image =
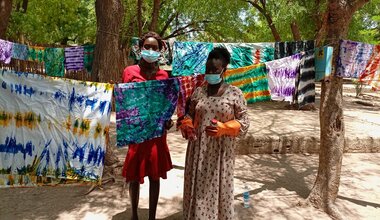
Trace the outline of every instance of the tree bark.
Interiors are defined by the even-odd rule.
[[[96,0],[95,4],[95,8],[97,20],[97,33],[93,67],[92,80],[102,82],[109,82],[110,80],[117,81],[120,77],[122,72],[121,59],[121,52],[119,49],[119,33],[123,18],[123,6],[121,0]],[[105,161],[107,167],[120,161],[116,157],[112,147],[109,143],[109,136],[107,138]]]
[[[94,57],[93,70],[93,76],[92,80],[96,81],[105,82],[109,82],[110,80],[114,80],[119,79],[121,74],[122,68],[119,64],[120,59],[119,40],[119,32],[121,27],[123,16],[123,6],[121,0],[96,0],[95,5],[96,14],[97,20],[97,30],[96,45]]]
[[[153,10],[151,23],[149,29],[149,31],[152,31],[157,32],[157,27],[159,14],[160,6],[160,0],[154,0]]]
[[[294,41],[300,41],[302,38],[300,33],[299,28],[296,21],[297,20],[293,20],[290,25],[291,27],[291,29]]]
[[[343,79],[332,75],[331,81],[322,83],[321,99],[320,106],[320,146],[318,174],[315,182],[307,201],[317,208],[322,209],[335,219],[343,219],[335,204],[339,189],[342,162],[344,146],[344,136],[345,134],[343,112],[343,98],[342,85]],[[347,35],[350,22],[355,11],[364,5],[368,0],[351,1],[349,0],[329,0],[327,11],[328,18],[326,22],[327,34],[326,42],[334,47],[333,63],[335,64],[339,53],[339,40],[344,39]]]
[[[5,39],[6,33],[8,27],[10,15],[11,15],[12,7],[12,0],[0,0],[0,39]]]
[[[138,35],[139,37],[142,36],[142,0],[138,0],[137,5],[137,19],[138,23],[137,21],[138,29]]]

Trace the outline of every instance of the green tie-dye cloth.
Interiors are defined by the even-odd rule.
[[[43,47],[34,46],[30,46],[28,49],[28,60],[31,61],[43,62],[44,60],[44,52],[45,48]]]
[[[265,64],[261,63],[260,64],[256,64],[244,67],[233,69],[227,70],[224,74],[224,78],[226,83],[236,86],[242,91],[247,102],[249,104],[262,101],[269,101],[271,97],[270,94],[268,83],[266,68]]]
[[[85,45],[84,48],[84,66],[87,72],[90,73],[92,72],[92,66],[94,58],[94,53],[95,45]]]
[[[177,78],[173,78],[165,80],[154,80],[142,82],[118,84],[114,91],[116,103],[117,142],[117,146],[124,146],[130,144],[142,143],[147,140],[162,136],[165,131],[165,122],[171,119],[177,104],[179,89],[179,82]]]
[[[63,77],[64,75],[64,59],[65,61],[64,54],[64,49],[62,48],[46,48],[45,51],[44,55],[45,71],[48,76],[54,76]]]

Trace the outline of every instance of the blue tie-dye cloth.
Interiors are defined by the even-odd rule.
[[[205,68],[208,55],[213,48],[213,43],[195,42],[174,42],[173,48],[173,52],[172,75],[175,76],[188,76],[201,73],[205,73]]]
[[[341,40],[340,43],[339,56],[337,60],[337,66],[336,75],[338,76],[350,78],[359,78],[364,71],[369,60],[370,60],[374,45],[357,42],[345,40]]]
[[[206,73],[205,72],[205,68],[208,55],[213,48],[218,47],[224,47],[231,53],[231,61],[228,67],[230,69],[239,68],[269,61],[274,60],[274,43],[218,43],[196,42],[174,42],[173,50],[174,50],[173,54],[172,73],[173,76],[186,76]]]
[[[97,181],[101,180],[106,144],[106,138],[108,134],[111,108],[111,102],[113,86],[109,84],[85,82],[72,80],[53,78],[30,73],[22,73],[4,70],[0,70],[0,175],[0,186],[34,185],[36,183],[29,177],[49,177],[68,180],[73,179],[80,179],[86,181]]]
[[[163,135],[165,122],[169,120],[173,114],[177,104],[179,89],[179,82],[177,78],[173,78],[165,80],[154,80],[142,82],[119,84],[115,87],[116,112],[117,134],[117,146],[124,146],[128,144],[134,144],[143,142]]]
[[[15,43],[13,43],[13,45],[12,58],[22,60],[27,60],[28,58],[28,47],[26,45]]]

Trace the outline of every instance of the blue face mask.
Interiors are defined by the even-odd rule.
[[[222,79],[220,74],[205,74],[205,79],[209,84],[214,85],[219,83],[223,80]]]
[[[146,62],[150,63],[157,62],[160,56],[160,52],[159,52],[152,50],[142,50],[141,52],[141,56]]]

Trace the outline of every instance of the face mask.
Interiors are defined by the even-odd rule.
[[[141,52],[141,56],[146,62],[150,63],[157,62],[160,56],[160,52],[155,51],[151,50],[142,50]]]
[[[205,74],[205,79],[209,84],[214,85],[220,83],[222,80],[221,76],[219,75],[221,74]]]

